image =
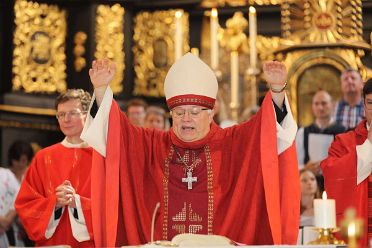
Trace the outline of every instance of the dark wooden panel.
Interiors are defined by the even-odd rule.
[[[14,27],[14,0],[8,0],[6,1],[0,1],[0,93],[9,92],[11,89],[12,67],[12,61],[13,43],[12,39]]]

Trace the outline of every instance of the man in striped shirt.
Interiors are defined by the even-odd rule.
[[[364,118],[364,108],[363,101],[361,95],[363,87],[363,82],[361,76],[359,72],[353,69],[349,68],[341,74],[341,89],[343,94],[343,98],[339,101],[337,103],[335,110],[335,117],[336,123],[344,126],[347,130],[354,129],[359,122]]]

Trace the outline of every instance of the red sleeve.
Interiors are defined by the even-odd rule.
[[[321,162],[321,166],[325,181],[325,187],[328,197],[336,200],[336,211],[338,215],[342,214],[346,207],[350,206],[350,202],[356,187],[356,162],[357,160],[355,139],[353,139],[353,133],[346,133],[348,134],[338,135],[332,144],[329,150],[328,157]]]
[[[140,203],[137,206],[136,193],[132,189],[141,190],[139,183],[146,175],[143,171],[153,171],[145,167],[154,165],[153,146],[160,142],[154,142],[155,130],[145,129],[133,126],[129,122],[126,116],[121,111],[117,103],[113,101],[110,111],[107,143],[106,152],[106,158],[102,157],[98,152],[93,151],[92,167],[92,188],[91,192],[92,206],[92,222],[94,233],[95,246],[112,246],[127,243],[126,236],[136,233],[138,226],[150,226],[148,220],[152,218],[144,214],[138,216],[134,216],[135,213],[143,211],[144,204]],[[120,192],[123,188],[129,192],[125,194],[127,204],[133,206],[133,210],[127,207],[126,211],[130,216],[133,212],[133,217],[125,219],[122,214],[121,205]],[[127,167],[128,165],[132,165],[130,170],[122,170],[121,166]],[[134,211],[139,207],[143,210]],[[137,221],[131,222],[133,218]],[[125,220],[127,221],[124,227]]]
[[[274,244],[296,244],[298,233],[300,214],[300,197],[299,176],[295,144],[295,140],[292,145],[278,156],[276,126],[277,121],[275,117],[271,94],[267,93],[263,103],[261,117],[261,134],[260,138],[261,150],[261,163],[263,175],[263,180],[265,192],[266,205]]]
[[[40,165],[43,161],[37,158],[41,156],[36,156],[32,162],[22,182],[20,190],[16,199],[15,206],[16,210],[27,233],[30,239],[36,241],[45,240],[45,233],[51,216],[54,210],[56,199],[54,192],[44,192],[42,182],[44,181],[42,177],[46,173],[43,169],[39,171]]]
[[[344,212],[347,208],[352,207],[356,210],[358,217],[362,217],[366,222],[368,219],[368,180],[363,181],[361,184],[357,185],[357,159],[356,146],[358,142],[357,134],[354,132],[350,132],[336,136],[336,140],[331,145],[328,156],[321,164],[325,181],[325,187],[328,197],[336,200],[336,214],[338,225],[343,217]],[[362,247],[366,247],[368,243],[368,225],[364,225],[364,237],[361,238],[359,244]],[[366,139],[362,137],[364,141]]]
[[[221,227],[221,234],[241,243],[252,244],[295,244],[297,239],[300,215],[300,198],[299,179],[296,152],[294,143],[278,156],[276,122],[271,93],[266,96],[259,112],[249,121],[221,131],[224,135],[221,139],[223,146],[216,148],[217,151],[221,150],[226,154],[218,167],[217,159],[214,160],[217,164],[213,175],[216,181],[216,185],[224,185],[220,187],[230,187],[231,182],[235,185],[230,191],[234,193],[225,194],[221,203],[219,194],[215,193],[216,203],[216,208],[225,210],[224,216],[216,216],[214,226]],[[226,201],[230,202],[227,206],[223,205]],[[226,166],[230,167],[226,171]]]

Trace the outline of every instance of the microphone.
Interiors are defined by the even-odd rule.
[[[155,243],[154,242],[154,237],[155,221],[156,215],[160,206],[160,202],[157,202],[157,203],[153,212],[152,220],[151,231],[151,244]]]

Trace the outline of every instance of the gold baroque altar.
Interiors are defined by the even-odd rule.
[[[312,121],[311,111],[299,111],[309,109],[312,95],[319,88],[330,91],[334,98],[340,97],[339,76],[341,71],[348,67],[359,70],[364,80],[372,77],[372,71],[363,64],[362,59],[372,46],[363,40],[362,9],[362,0],[305,0],[301,1],[277,0],[228,0],[212,1],[204,0],[200,5],[205,8],[214,7],[260,5],[280,5],[282,37],[257,36],[258,69],[262,61],[275,59],[284,62],[289,69],[288,82],[288,90],[294,115],[302,126]],[[29,93],[56,93],[65,91],[67,87],[66,78],[66,56],[65,52],[66,28],[66,12],[55,5],[41,4],[24,0],[16,0],[15,5],[15,19],[13,71],[12,87],[14,91],[23,91]],[[167,71],[175,59],[176,12],[181,12],[182,38],[182,53],[189,51],[189,14],[184,10],[171,9],[158,11],[141,11],[134,18],[134,29],[132,50],[134,54],[134,90],[131,94],[149,97],[163,97],[163,82]],[[110,5],[98,5],[95,17],[95,40],[96,46],[94,55],[98,58],[108,57],[117,63],[118,72],[111,86],[115,94],[123,92],[125,66],[124,39],[124,19],[125,9],[119,4]],[[241,111],[253,102],[249,94],[256,85],[251,83],[252,77],[246,77],[246,69],[251,67],[247,58],[249,54],[249,36],[245,36],[248,31],[242,28],[237,35],[244,38],[241,45],[239,60],[240,78],[244,87],[241,93]],[[232,40],[219,31],[220,55],[220,89],[219,98],[227,109],[230,99],[230,89],[228,45]],[[201,58],[209,64],[209,45],[210,41],[208,8],[202,23],[201,42]],[[76,71],[81,70],[86,64],[82,59],[86,43],[81,33],[77,33],[76,54]],[[262,84],[262,75],[258,74],[255,80]],[[240,15],[240,20],[245,19],[244,15]],[[260,91],[260,98],[265,93]]]

